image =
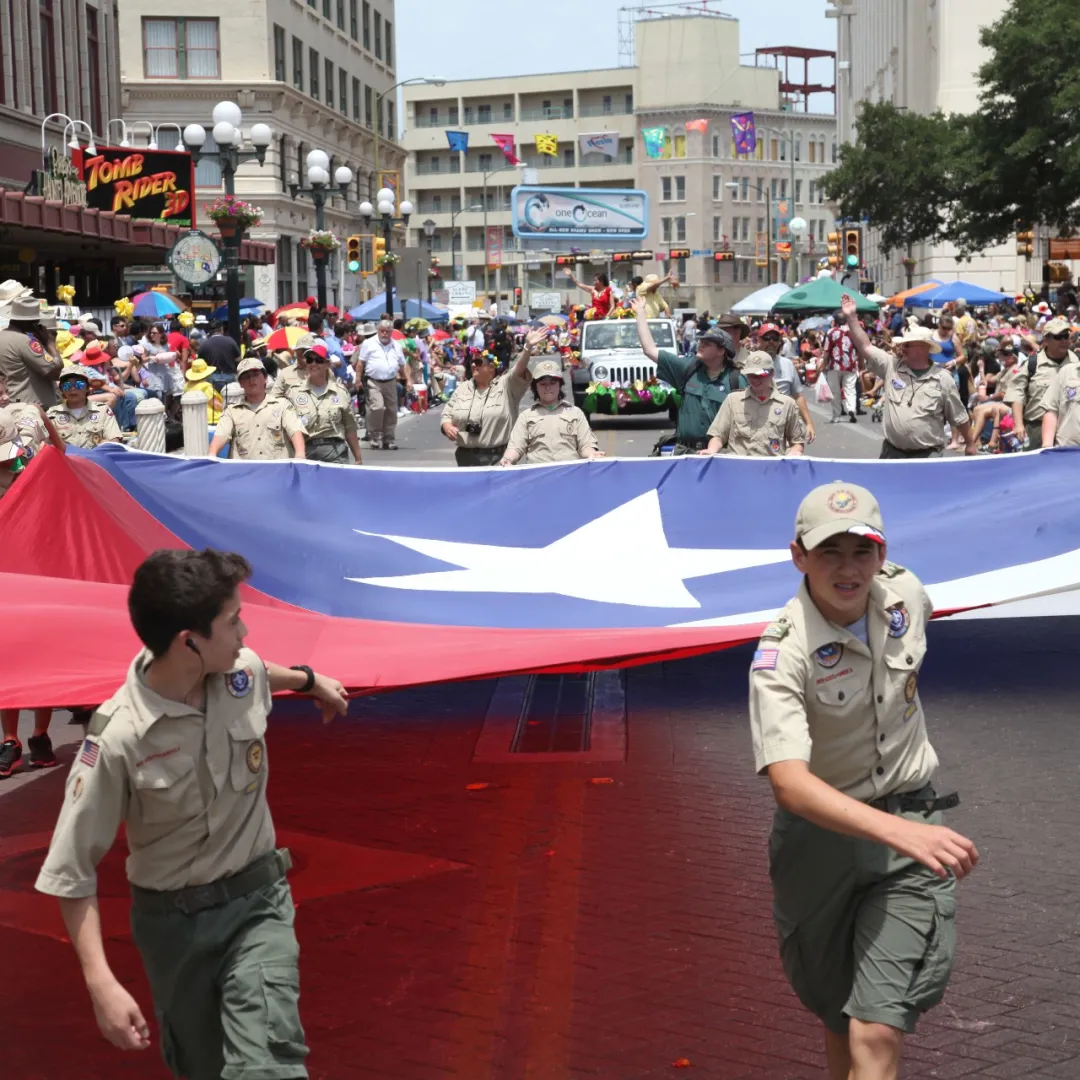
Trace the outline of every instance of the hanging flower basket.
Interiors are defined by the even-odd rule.
[[[905,257],[900,261],[905,268],[912,269],[916,266],[916,260],[911,257]]]
[[[376,264],[379,269],[384,269],[396,267],[401,261],[401,256],[394,252],[388,252],[376,259]]]
[[[312,230],[306,238],[301,239],[300,246],[308,249],[313,259],[324,259],[332,252],[338,250],[341,246],[341,240],[330,230]]]
[[[207,215],[216,225],[222,238],[232,238],[249,228],[260,224],[263,213],[262,209],[233,195],[224,195],[219,197],[205,207]]]

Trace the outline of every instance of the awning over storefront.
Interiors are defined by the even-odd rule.
[[[67,204],[0,188],[0,224],[5,230],[3,247],[27,247],[35,250],[35,262],[42,257],[68,258],[80,255],[95,259],[106,258],[124,266],[164,263],[165,254],[186,230],[154,221],[134,219],[127,215]],[[275,263],[275,244],[244,240],[239,247],[239,263],[266,265]]]

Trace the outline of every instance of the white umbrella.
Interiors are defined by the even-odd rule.
[[[789,291],[791,287],[784,283],[779,282],[767,286],[752,293],[735,304],[731,309],[733,313],[743,315],[764,315],[769,313],[778,299]]]
[[[873,293],[868,295],[867,299],[868,299],[872,302],[880,304],[887,302],[888,298],[878,293]]]

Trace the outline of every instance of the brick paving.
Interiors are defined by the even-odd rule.
[[[769,907],[765,844],[771,809],[767,783],[752,775],[745,715],[746,650],[627,672],[628,756],[624,763],[473,762],[493,683],[435,687],[354,703],[349,719],[328,730],[291,708],[275,713],[270,741],[271,799],[278,825],[297,849],[303,1011],[315,1080],[466,1078],[470,1080],[630,1080],[674,1076],[743,1080],[811,1080],[825,1075],[818,1026],[794,1000],[779,969]],[[929,1014],[907,1046],[905,1078],[1080,1079],[1080,944],[1078,910],[1075,689],[1076,621],[936,626],[923,686],[941,761],[940,790],[960,789],[964,801],[949,822],[977,840],[984,861],[959,892],[959,962],[944,1004]],[[2,856],[19,838],[51,827],[63,778],[54,774],[0,799],[0,942],[9,974],[0,993],[10,1031],[0,1075],[15,1080],[165,1078],[157,1057],[120,1055],[98,1039],[70,949],[45,929],[28,934],[9,913],[36,902],[29,891],[41,852]],[[388,883],[328,895],[313,879],[305,836],[421,857]],[[114,966],[145,1006],[150,1002],[130,937],[113,921],[108,949]],[[122,862],[114,852],[102,873],[102,893],[114,901],[124,896]]]

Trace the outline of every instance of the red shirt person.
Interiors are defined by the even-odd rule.
[[[584,285],[575,279],[572,272],[568,269],[566,273],[572,283],[577,287],[591,293],[594,317],[599,319],[606,318],[610,313],[612,305],[612,292],[607,274],[597,273],[594,277],[593,286]]]

